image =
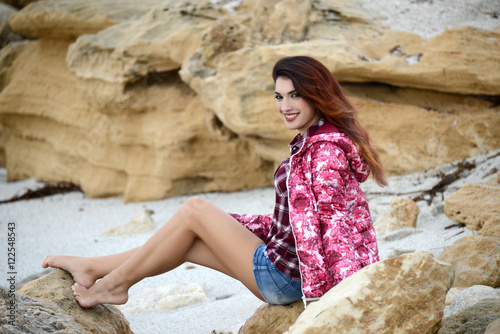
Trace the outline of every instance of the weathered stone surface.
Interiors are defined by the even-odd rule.
[[[287,333],[410,333],[427,333],[438,323],[441,318],[444,306],[446,291],[451,287],[452,273],[449,265],[435,260],[429,253],[421,252],[406,255],[376,263],[362,269],[333,288],[317,302],[310,304]]]
[[[114,1],[96,1],[94,2],[84,1],[80,3],[72,1],[43,0],[35,2],[28,5],[21,11],[11,18],[10,23],[14,31],[24,34],[40,38],[61,39],[74,39],[83,34],[92,34],[118,23],[139,18],[151,10],[151,8],[160,3],[163,3],[169,0],[147,0],[139,2],[130,0]]]
[[[286,306],[278,305],[272,305],[264,304],[256,310],[254,314],[248,319],[238,332],[238,334],[259,334],[263,333],[270,334],[281,334],[288,330],[289,327],[293,324],[304,309],[304,304],[301,300]]]
[[[153,220],[151,216],[152,212],[151,210],[145,210],[136,216],[134,220],[133,220],[127,224],[118,226],[102,233],[101,235],[106,236],[113,236],[133,234],[138,234],[150,232],[155,229],[155,225]]]
[[[500,299],[500,291],[488,286],[480,285],[475,285],[462,291],[457,295],[455,299],[452,304],[446,307],[445,306],[443,318],[447,317],[452,316],[458,313],[484,299]]]
[[[383,235],[389,232],[397,230],[406,227],[416,227],[418,216],[420,210],[417,204],[409,198],[399,197],[393,199],[390,204],[389,209],[380,215],[374,223],[374,226],[378,235]]]
[[[437,333],[440,334],[484,334],[487,326],[500,317],[500,299],[486,299],[466,309],[454,316],[445,318],[442,320],[441,327]]]
[[[390,174],[397,174],[421,171],[436,165],[457,160],[497,148],[500,131],[494,129],[499,119],[496,112],[478,100],[473,101],[462,96],[408,89],[396,89],[392,87],[375,87],[351,84],[347,86],[355,104],[360,110],[360,118],[368,128],[382,155],[382,159]],[[259,155],[278,163],[289,153],[286,145],[294,135],[283,127],[278,112],[268,112],[275,109],[274,103],[270,98],[274,86],[269,74],[275,61],[282,57],[295,54],[306,54],[319,59],[337,75],[337,69],[345,63],[354,63],[350,41],[321,39],[303,42],[274,45],[258,45],[240,49],[222,56],[211,75],[205,70],[200,72],[202,49],[185,61],[180,72],[182,79],[196,91],[208,112],[212,112],[226,126],[233,132],[251,139]],[[343,81],[350,81],[350,77],[344,76]],[[473,116],[470,112],[473,108],[477,111]],[[488,131],[479,130],[486,125]]]
[[[0,287],[0,328],[9,333],[72,333],[76,334],[87,333],[132,333],[128,322],[116,307],[108,305],[102,305],[87,309],[81,308],[75,300],[70,286],[74,283],[71,275],[61,270],[56,270],[48,275],[24,285],[17,294],[15,298],[16,304],[16,312],[14,325],[9,324],[9,315],[8,308],[11,300],[7,290]]]
[[[500,185],[474,184],[468,184],[461,188],[446,199],[444,209],[447,216],[454,221],[466,224],[467,228],[474,230],[479,230],[487,222],[491,220],[493,224],[500,224]]]
[[[77,79],[69,71],[65,63],[65,53],[70,42],[42,40],[25,45],[11,63],[10,70],[18,74],[10,78],[0,95],[0,118],[4,127],[4,144],[6,149],[8,176],[10,180],[34,176],[41,180],[49,182],[66,181],[79,184],[89,197],[124,196],[127,201],[155,199],[187,193],[209,191],[232,191],[253,186],[266,186],[272,176],[273,166],[256,155],[249,143],[234,137],[225,140],[215,139],[207,129],[204,109],[194,92],[181,82],[175,72],[166,76],[164,85],[153,85],[145,89],[140,83],[128,89],[143,97],[142,113],[133,113],[127,117],[117,114],[106,114],[89,106],[77,89]],[[51,103],[39,102],[46,99],[48,85],[52,87],[50,94]]]
[[[453,287],[470,287],[474,285],[483,285],[490,286],[495,288],[500,287],[500,243],[499,239],[480,235],[465,236],[444,250],[439,257],[439,260],[450,263],[455,273]]]
[[[451,29],[434,38],[425,40],[414,34],[387,31],[352,0],[316,1],[300,0],[242,1],[233,12],[226,10],[223,3],[206,0],[186,1],[161,0],[141,2],[111,0],[92,2],[46,0],[29,5],[11,18],[13,30],[42,38],[40,42],[4,48],[0,54],[0,116],[9,180],[33,177],[49,182],[65,181],[79,184],[89,197],[123,196],[128,200],[147,200],[187,193],[218,190],[229,191],[270,184],[273,167],[289,154],[287,144],[295,133],[286,129],[274,107],[271,68],[279,57],[306,53],[323,61],[344,85],[360,112],[361,119],[379,148],[386,169],[391,175],[415,172],[500,148],[500,118],[493,102],[482,95],[499,95],[499,51],[493,40],[500,38],[500,33],[465,27]]]
[[[484,333],[485,334],[495,334],[500,333],[500,318],[498,318],[498,319],[489,324]]]

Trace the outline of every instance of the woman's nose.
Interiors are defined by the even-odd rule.
[[[283,101],[281,105],[281,110],[283,111],[287,111],[291,110],[291,105],[288,100],[283,100]]]

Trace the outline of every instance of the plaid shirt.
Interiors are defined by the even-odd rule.
[[[288,276],[300,282],[301,280],[299,269],[299,262],[296,250],[295,240],[289,218],[287,180],[290,170],[290,159],[288,156],[279,166],[274,175],[275,193],[275,206],[271,230],[269,234],[270,238],[267,244],[267,252],[270,259],[279,270]],[[317,129],[326,122],[322,117],[320,120],[307,129],[303,136],[299,133],[289,144],[292,155],[298,152],[304,143],[305,138],[313,136]]]

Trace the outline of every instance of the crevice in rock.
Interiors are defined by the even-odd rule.
[[[460,113],[460,108],[465,109],[472,107],[494,108],[500,105],[500,95],[466,95],[434,91],[415,88],[401,87],[379,82],[373,82],[355,83],[342,81],[340,83],[345,91],[348,95],[362,98],[366,98],[381,102],[395,103],[416,106],[432,112],[436,112],[444,114],[455,114]],[[454,109],[447,110],[450,106]]]
[[[166,71],[158,72],[154,71],[150,72],[145,76],[141,77],[136,80],[132,82],[127,83],[124,88],[124,93],[134,90],[141,89],[149,89],[156,86],[163,86],[174,85],[181,81],[180,77],[177,69],[172,71]]]

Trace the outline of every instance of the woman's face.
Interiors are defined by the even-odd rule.
[[[292,81],[287,77],[278,77],[275,84],[276,104],[277,109],[281,114],[288,129],[293,130],[297,130],[302,134],[313,124],[320,119],[320,113],[315,111],[314,107],[298,94],[295,89]]]

